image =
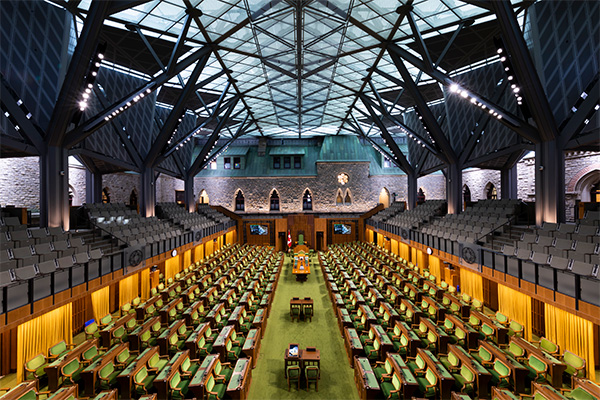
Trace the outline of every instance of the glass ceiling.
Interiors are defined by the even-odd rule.
[[[218,73],[224,68],[230,71],[203,87],[201,91],[220,95],[230,78],[233,82],[224,101],[240,93],[242,98],[232,115],[243,119],[249,109],[255,124],[251,134],[273,137],[304,137],[348,133],[343,124],[353,106],[364,110],[362,103],[356,100],[358,93],[370,90],[365,80],[371,79],[375,87],[382,90],[397,90],[402,89],[381,75],[370,72],[374,66],[386,73],[399,77],[398,72],[387,52],[381,46],[381,41],[391,41],[420,58],[419,54],[409,47],[415,37],[407,18],[396,11],[406,1],[388,0],[172,0],[165,1],[153,0],[110,16],[105,23],[125,30],[125,24],[137,24],[145,35],[176,42],[187,20],[186,8],[196,8],[202,12],[201,16],[192,19],[184,44],[191,49],[180,60],[208,43],[218,44],[200,77],[201,81]],[[455,31],[461,22],[471,18],[476,25],[494,18],[490,12],[458,0],[414,0],[412,14],[423,39]],[[168,83],[178,87],[186,83],[193,69],[194,64]],[[92,1],[84,0],[78,3],[78,10],[85,15]],[[420,70],[406,63],[412,77],[416,80]],[[208,116],[208,110],[203,108],[196,110],[198,115]],[[420,83],[433,82],[424,73]],[[403,109],[397,105],[393,110],[397,113]],[[156,74],[163,72],[157,64]]]

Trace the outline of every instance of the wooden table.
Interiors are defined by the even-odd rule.
[[[449,398],[455,379],[437,358],[433,354],[431,351],[425,349],[419,348],[417,351],[424,359],[428,366],[437,377],[438,379],[438,387],[441,399],[445,399]]]
[[[402,385],[402,398],[411,398],[412,395],[419,387],[418,383],[411,371],[402,358],[399,353],[387,353],[387,357],[391,362],[395,372],[397,373],[400,378]]]
[[[213,344],[213,352],[219,354],[222,360],[227,360],[226,347],[227,342],[233,334],[235,330],[233,325],[230,325],[223,327]]]
[[[497,345],[503,345],[508,343],[508,328],[499,324],[491,319],[486,315],[476,310],[471,309],[471,315],[476,317],[480,321],[482,325],[485,324],[494,330]]]
[[[298,255],[294,254],[294,261],[292,271],[293,275],[295,275],[297,281],[305,281],[310,273],[309,255]]]
[[[13,388],[8,391],[4,396],[0,396],[0,400],[16,400],[20,399],[26,395],[30,398],[37,398],[37,380],[32,381],[26,381],[22,382]],[[30,393],[33,392],[33,394]]]
[[[191,380],[188,387],[195,397],[199,399],[204,399],[206,383],[212,374],[214,367],[219,360],[219,354],[212,354],[205,357],[198,370],[194,375]]]
[[[157,294],[139,305],[136,309],[136,319],[139,321],[144,320],[146,317],[146,311],[150,306],[155,304],[161,297],[159,294]]]
[[[507,354],[492,343],[488,341],[480,340],[479,345],[485,347],[489,352],[502,361],[508,366],[511,371],[513,380],[514,381],[515,391],[518,393],[525,393],[525,383],[529,370],[524,366],[512,357]]]
[[[140,339],[143,334],[147,331],[151,329],[156,322],[160,322],[160,317],[153,317],[145,322],[144,324],[139,326],[132,332],[128,336],[128,341],[130,344],[130,349],[133,351],[141,351],[142,344]]]
[[[267,308],[260,308],[256,312],[252,321],[252,326],[260,330],[262,338],[266,329],[267,321]]]
[[[307,362],[316,363],[316,366],[320,368],[320,350],[313,348],[315,350],[308,351],[305,349],[300,349],[298,344],[290,344],[284,352],[284,375],[287,379],[287,368],[289,365],[290,361],[299,361],[301,371],[304,371],[305,363]],[[289,348],[292,346],[298,346],[298,355],[294,356],[289,356]]]
[[[255,368],[259,353],[261,344],[261,328],[253,328],[255,329],[250,329],[247,335],[242,347],[242,351],[248,358],[252,359],[252,368]]]
[[[185,322],[185,320],[181,319],[173,322],[166,330],[161,333],[157,339],[157,343],[159,347],[161,355],[169,355],[169,340],[172,335],[178,335],[178,330]]]
[[[158,346],[148,348],[145,350],[117,376],[119,391],[120,396],[125,399],[129,399],[133,388],[133,376],[144,366],[146,366],[151,357],[158,353]]]
[[[97,391],[95,389],[98,373],[104,366],[110,362],[114,362],[114,358],[122,351],[128,347],[129,343],[120,343],[115,345],[95,361],[85,368],[80,375],[84,383],[84,390],[87,395],[92,395]]]
[[[314,307],[314,302],[312,298],[292,298],[290,301],[290,312],[294,306],[299,306],[300,310],[300,316],[304,319],[305,317],[304,310],[306,306]],[[314,309],[313,307],[313,311],[314,313]]]
[[[252,358],[239,358],[236,363],[233,372],[226,389],[226,394],[234,400],[245,400],[247,397],[251,381],[252,373]]]
[[[100,331],[100,338],[102,347],[106,347],[107,348],[111,346],[111,342],[113,333],[117,328],[121,326],[125,326],[131,319],[135,319],[135,314],[128,314],[113,322]]]

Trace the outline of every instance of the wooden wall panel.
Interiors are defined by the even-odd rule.
[[[358,240],[357,239],[358,220],[335,220],[328,220],[328,243],[333,244],[337,244],[350,242]],[[342,224],[349,225],[351,230],[351,234],[334,234],[334,224]],[[380,242],[379,236],[384,237],[378,234],[378,245]]]
[[[321,239],[321,250],[327,250],[328,237],[327,224],[327,219],[321,218],[315,218],[314,222],[315,236],[315,251],[318,245],[317,241],[319,240],[317,236],[318,236],[320,231]]]
[[[245,242],[252,245],[268,245],[273,246],[275,245],[276,233],[275,220],[271,219],[263,219],[259,220],[244,220],[243,223],[244,230]],[[267,226],[268,231],[268,235],[252,235],[250,231],[250,225],[260,225]]]
[[[287,242],[288,222],[287,218],[280,218],[274,220],[275,224],[275,251],[287,251]],[[280,233],[284,233],[284,237],[283,242],[280,238]]]
[[[41,312],[47,309],[52,307],[54,303],[54,299],[51,295],[34,303],[33,310],[34,314],[35,313]]]

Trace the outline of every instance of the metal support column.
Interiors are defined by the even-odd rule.
[[[416,200],[418,188],[417,183],[417,177],[416,173],[407,174],[407,206],[408,210],[413,210],[416,206]]]
[[[535,187],[536,209],[536,225],[540,225],[544,222],[549,222],[556,223],[565,221],[565,164],[564,152],[560,149],[556,140],[546,141],[536,144],[535,167]]]
[[[62,226],[65,230],[69,230],[69,196],[68,184],[69,180],[68,151],[62,147],[48,146],[40,157],[40,225],[43,227],[57,227]]]
[[[145,217],[150,217],[155,215],[156,196],[155,185],[155,174],[154,169],[150,168],[143,168],[140,176],[141,182],[141,191],[140,214]]]
[[[448,214],[459,214],[462,209],[462,203],[463,199],[462,192],[462,168],[457,163],[453,163],[447,165],[446,184],[446,191],[448,210]]]
[[[185,205],[187,210],[192,213],[196,211],[195,207],[194,184],[194,176],[187,176],[184,182],[185,188]]]
[[[102,203],[102,174],[95,172],[86,169],[86,204]]]
[[[501,199],[518,199],[517,191],[518,192],[517,184],[518,180],[517,173],[517,164],[510,168],[506,168],[501,170]]]

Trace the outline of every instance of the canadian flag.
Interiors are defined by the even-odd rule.
[[[292,245],[292,239],[290,231],[288,229],[288,237],[287,241],[288,249],[290,249]]]

